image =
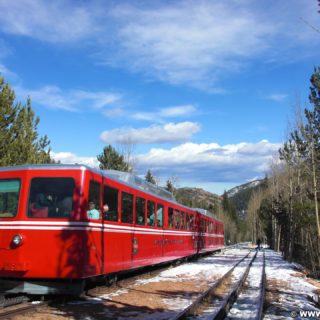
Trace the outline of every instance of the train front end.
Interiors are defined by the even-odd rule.
[[[80,220],[80,192],[79,187],[81,178],[84,173],[80,170],[53,170],[52,167],[31,166],[27,167],[9,167],[0,169],[0,294],[14,294],[18,293],[47,294],[67,293],[75,294],[82,289],[83,284],[81,280],[84,276],[83,261],[86,254],[85,231]]]

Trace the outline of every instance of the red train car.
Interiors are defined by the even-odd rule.
[[[156,187],[133,175],[114,171],[105,171],[94,169],[81,165],[54,165],[8,166],[0,169],[0,293],[5,294],[15,293],[46,294],[67,293],[76,294],[82,291],[86,282],[92,278],[103,277],[125,271],[178,259],[208,251],[216,250],[224,245],[224,232],[222,223],[200,212],[177,203],[170,193],[161,188]]]

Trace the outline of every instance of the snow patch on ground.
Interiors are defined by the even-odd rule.
[[[266,265],[267,287],[267,296],[270,304],[266,311],[265,319],[274,319],[286,317],[291,318],[290,312],[294,311],[299,313],[302,310],[319,310],[311,300],[310,297],[317,295],[316,290],[320,288],[320,281],[318,287],[307,282],[307,281],[303,274],[295,270],[295,265],[283,260],[280,254],[270,250],[266,250]]]

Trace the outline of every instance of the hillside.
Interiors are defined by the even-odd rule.
[[[258,188],[262,187],[265,182],[265,180],[261,179],[249,182],[233,188],[227,191],[227,193],[229,200],[233,203],[236,208],[237,213],[239,217],[243,219],[245,218],[248,205],[251,196],[254,191]]]
[[[193,188],[186,187],[182,188],[177,188],[175,196],[177,201],[188,206],[202,208],[215,212],[220,203],[221,205],[222,197],[216,194],[207,191],[200,188]],[[229,199],[231,203],[235,206],[238,216],[243,219],[245,218],[247,208],[252,192],[261,186],[264,182],[264,180],[256,180],[254,181],[237,186],[231,189],[226,192]]]
[[[221,201],[221,197],[217,194],[211,193],[200,188],[193,188],[185,187],[183,188],[178,188],[176,191],[175,198],[176,196],[177,201],[191,207],[197,207],[213,211],[215,211],[215,209]]]

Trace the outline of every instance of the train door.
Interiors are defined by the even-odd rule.
[[[135,198],[134,209],[134,227],[132,235],[132,268],[138,267],[142,265],[145,258],[145,250],[144,252],[145,247],[144,242],[143,235],[146,224],[146,201],[145,197],[136,194]]]
[[[102,214],[101,210],[102,206],[102,177],[99,175],[91,172],[90,175],[86,211],[87,209],[87,218],[89,222],[87,231],[87,235],[88,261],[88,270],[90,275],[95,274],[102,274],[104,271],[104,263],[103,265],[104,257],[104,240],[103,233],[104,233],[102,221]]]
[[[134,245],[133,241],[134,239],[134,230],[133,226],[134,218],[134,195],[131,189],[126,190],[122,190],[121,195],[121,224],[123,229],[123,233],[121,235],[121,241],[120,241],[122,257],[122,264],[124,269],[128,269],[132,268],[133,262],[132,257]]]
[[[162,229],[161,232],[160,247],[161,245],[161,258],[162,260],[165,254],[164,249],[164,247],[165,237],[163,227],[164,229],[164,219],[165,215],[164,213],[165,209],[164,205],[160,204],[158,204],[157,207],[157,225]]]
[[[104,269],[104,273],[110,273],[118,271],[122,269],[122,261],[121,242],[120,221],[120,196],[121,192],[118,186],[110,184],[110,181],[104,180],[103,189],[103,206],[108,205],[108,210],[103,213],[103,228],[104,232],[103,239],[103,247]]]

